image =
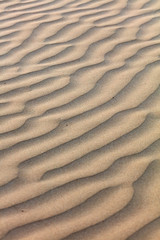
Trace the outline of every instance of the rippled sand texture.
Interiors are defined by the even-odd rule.
[[[160,234],[160,86],[160,0],[0,0],[0,7],[0,185],[0,239],[9,240],[160,240]]]

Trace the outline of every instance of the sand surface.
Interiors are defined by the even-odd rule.
[[[160,240],[160,235],[160,0],[0,0],[0,240],[7,240]]]

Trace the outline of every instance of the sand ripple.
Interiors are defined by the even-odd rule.
[[[160,9],[159,0],[26,0],[0,0],[0,7],[0,172],[0,239],[7,240],[57,240],[62,239],[71,240],[160,240],[160,234],[160,118]]]

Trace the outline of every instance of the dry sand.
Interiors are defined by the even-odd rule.
[[[7,240],[127,240],[160,240],[160,234],[160,85],[160,0],[0,0],[0,7],[0,185],[0,239]]]

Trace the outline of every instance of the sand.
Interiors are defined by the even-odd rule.
[[[160,235],[160,0],[0,0],[0,7],[0,239],[7,240],[160,240]]]

